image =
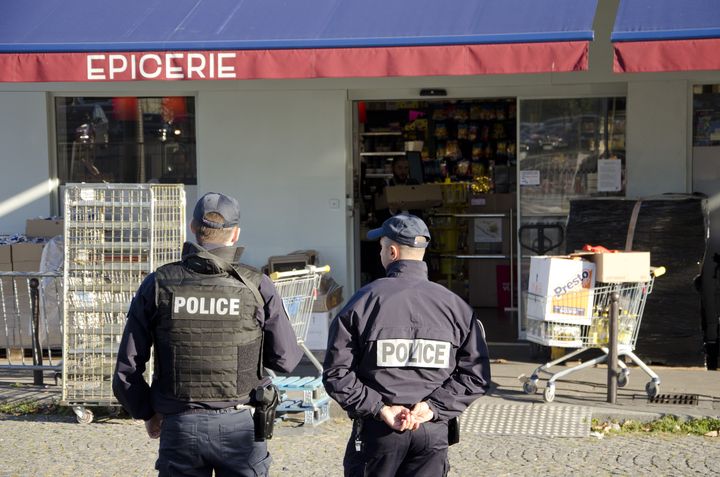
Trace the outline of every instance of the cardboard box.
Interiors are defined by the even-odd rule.
[[[516,193],[495,193],[493,194],[476,194],[470,196],[469,203],[468,213],[506,213],[510,210],[516,208]]]
[[[12,244],[4,244],[0,246],[0,271],[12,271]]]
[[[7,333],[0,333],[0,347],[21,348],[29,349],[33,347],[31,326],[32,312],[30,289],[27,277],[3,277],[0,281],[2,285],[4,307],[0,316],[0,322],[4,322],[7,328]],[[62,288],[61,283],[63,278],[43,278],[40,283],[39,294],[40,303],[39,310],[39,338],[42,348],[62,348],[61,319],[62,314],[60,308]]]
[[[650,281],[650,252],[619,252],[617,253],[606,253],[580,254],[580,256],[593,262],[596,267],[596,281],[606,283],[645,282]]]
[[[27,219],[25,235],[29,237],[37,237],[50,238],[64,234],[64,222],[62,218],[58,219],[47,219],[37,218],[35,219]]]
[[[45,244],[41,243],[17,243],[12,245],[12,255],[13,271],[35,272],[39,271],[42,252]]]
[[[527,304],[527,316],[533,319],[571,324],[590,324],[592,318],[593,298],[593,289],[595,282],[595,264],[590,261],[566,257],[546,256],[531,256]]]
[[[385,187],[382,194],[378,198],[376,202],[376,208],[381,209],[389,208],[395,210],[424,209],[443,205],[442,184],[422,184],[420,185],[402,185]]]
[[[311,313],[310,321],[305,344],[310,350],[325,350],[327,347],[329,324],[339,310],[337,307],[330,310],[322,312],[315,312]]]
[[[321,312],[333,309],[339,306],[343,300],[343,287],[341,286],[324,293],[319,293],[316,299],[313,303],[312,312]]]
[[[311,264],[309,255],[301,252],[297,254],[292,254],[268,257],[267,269],[269,273],[290,271],[295,270],[304,270],[306,266]]]

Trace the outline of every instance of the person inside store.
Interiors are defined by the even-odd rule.
[[[376,204],[383,202],[380,199],[384,194],[385,187],[404,185],[418,185],[420,181],[410,176],[410,163],[407,157],[400,156],[395,158],[392,164],[392,177],[388,179],[386,184],[378,190],[377,195]],[[375,242],[367,245],[368,249],[364,256],[363,270],[367,272],[372,280],[385,276],[385,271],[377,260],[377,255],[379,251],[379,245]],[[401,210],[383,205],[377,207],[374,212],[374,224],[380,224],[389,218],[397,214],[408,214],[422,217],[422,210]]]
[[[368,231],[368,239],[381,241],[380,261],[387,271],[387,277],[376,280],[359,290],[333,320],[329,330],[328,345],[324,365],[323,382],[328,393],[354,420],[343,463],[346,476],[442,476],[448,473],[448,445],[455,442],[457,417],[468,405],[487,392],[491,380],[488,349],[482,325],[466,302],[442,286],[428,280],[428,270],[422,256],[431,238],[426,224],[416,216],[400,214],[387,219],[380,228]]]
[[[392,178],[390,178],[387,185],[391,186],[400,185],[415,185],[419,184],[419,181],[410,175],[410,164],[408,158],[404,156],[399,156],[392,162]]]
[[[162,266],[145,278],[131,303],[118,354],[112,386],[117,399],[133,418],[144,420],[148,436],[160,439],[156,468],[161,476],[208,476],[212,475],[237,476],[267,475],[271,460],[265,443],[253,422],[252,405],[256,417],[261,415],[258,396],[273,396],[274,389],[263,373],[264,367],[280,372],[291,372],[301,359],[302,353],[281,299],[269,277],[248,266],[238,263],[240,249],[234,246],[239,237],[240,208],[237,200],[224,194],[212,192],[204,195],[196,204],[190,226],[198,244],[185,242],[181,261]],[[146,382],[143,375],[151,355],[151,347],[154,355],[154,373],[152,383]]]

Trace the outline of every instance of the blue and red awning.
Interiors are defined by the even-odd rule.
[[[61,82],[94,81],[177,80],[464,75],[576,71],[587,69],[588,44],[593,38],[592,24],[598,0],[157,0],[70,2],[66,0],[4,0],[0,17],[0,82],[57,81]]]
[[[648,72],[702,70],[720,70],[720,0],[621,0],[611,38],[615,54],[614,72]]]

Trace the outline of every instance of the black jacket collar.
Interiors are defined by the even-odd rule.
[[[186,242],[183,247],[182,254],[182,262],[189,268],[200,273],[211,274],[216,274],[228,270],[227,263],[237,265],[243,249],[242,247],[226,246],[215,248],[208,250],[197,244],[190,242]]]
[[[386,271],[386,277],[402,277],[411,276],[415,278],[422,278],[427,279],[428,273],[427,265],[424,261],[416,260],[399,260],[389,264]]]

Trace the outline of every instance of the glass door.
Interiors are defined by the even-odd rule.
[[[518,252],[517,271],[520,308],[519,337],[524,338],[526,326],[525,308],[530,260],[532,255],[562,255],[568,253],[565,244],[565,230],[572,200],[594,197],[625,196],[625,136],[626,102],[624,97],[599,98],[524,99],[519,101],[518,162]]]

